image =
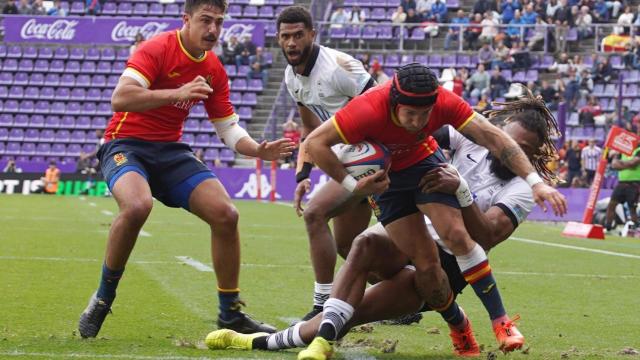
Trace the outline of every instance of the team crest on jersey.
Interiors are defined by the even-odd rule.
[[[206,83],[212,88],[213,88],[212,85],[212,75],[208,75],[204,78],[206,79]]]
[[[426,134],[423,132],[419,132],[416,136],[416,140],[418,141],[422,141],[426,138]]]
[[[377,203],[373,197],[374,196],[368,196],[368,202],[373,211],[375,216],[378,217],[381,215],[381,211]]]
[[[128,160],[124,154],[122,153],[117,153],[119,154],[115,154],[113,158],[116,164],[116,166],[120,166],[128,161]]]

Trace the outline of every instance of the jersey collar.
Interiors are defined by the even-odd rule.
[[[309,76],[314,67],[320,52],[320,46],[316,44],[313,44],[312,49],[305,67],[303,73],[300,75],[307,77]]]
[[[178,40],[179,46],[184,54],[191,60],[198,63],[203,61],[207,58],[208,52],[209,51],[205,51],[204,55],[200,58],[196,58],[191,55],[186,49],[183,45],[180,35],[180,30],[176,30],[176,35]]]

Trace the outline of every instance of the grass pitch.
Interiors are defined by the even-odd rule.
[[[196,358],[235,359],[295,359],[296,351],[276,352],[211,351],[202,348],[202,340],[215,326],[217,302],[214,274],[185,264],[177,256],[188,257],[210,267],[209,232],[207,225],[182,210],[170,209],[157,202],[133,253],[118,291],[118,298],[97,339],[83,340],[76,333],[78,317],[98,283],[107,233],[117,208],[113,199],[66,197],[1,195],[0,203],[0,358],[105,359],[192,359]],[[640,316],[637,309],[640,302],[640,240],[612,237],[599,241],[561,238],[560,227],[526,223],[508,241],[491,252],[490,259],[509,313],[522,315],[518,326],[527,339],[527,352],[507,355],[514,359],[640,359],[640,355],[624,355],[624,348],[640,349]],[[291,318],[305,314],[311,305],[313,278],[303,224],[290,207],[252,202],[238,202],[241,220],[242,262],[241,283],[242,297],[248,304],[247,311],[259,319],[284,328]],[[421,324],[403,327],[374,325],[373,332],[349,334],[338,350],[338,359],[452,359],[446,325],[437,314],[426,314]],[[469,288],[459,299],[474,323],[475,332],[487,355],[496,348],[488,317]],[[398,340],[394,353],[383,353],[382,348]]]

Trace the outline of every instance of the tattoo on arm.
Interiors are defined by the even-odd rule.
[[[518,173],[515,168],[519,162],[521,165],[528,164],[529,162],[526,156],[519,146],[507,145],[502,151],[500,156],[500,160],[503,165],[507,167],[515,173]],[[527,169],[527,173],[533,170]],[[531,165],[527,166],[525,167],[530,167]]]

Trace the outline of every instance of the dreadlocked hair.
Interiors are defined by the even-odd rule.
[[[541,96],[534,96],[530,90],[525,86],[521,84],[517,84],[522,88],[522,96],[515,100],[507,102],[492,102],[493,106],[501,107],[499,109],[487,111],[486,114],[489,119],[497,117],[504,117],[504,124],[516,122],[528,130],[536,133],[542,144],[534,155],[532,162],[537,172],[547,181],[553,183],[558,183],[560,178],[548,167],[548,163],[557,158],[557,151],[553,137],[559,135],[559,131],[556,119],[546,106],[544,101]]]

